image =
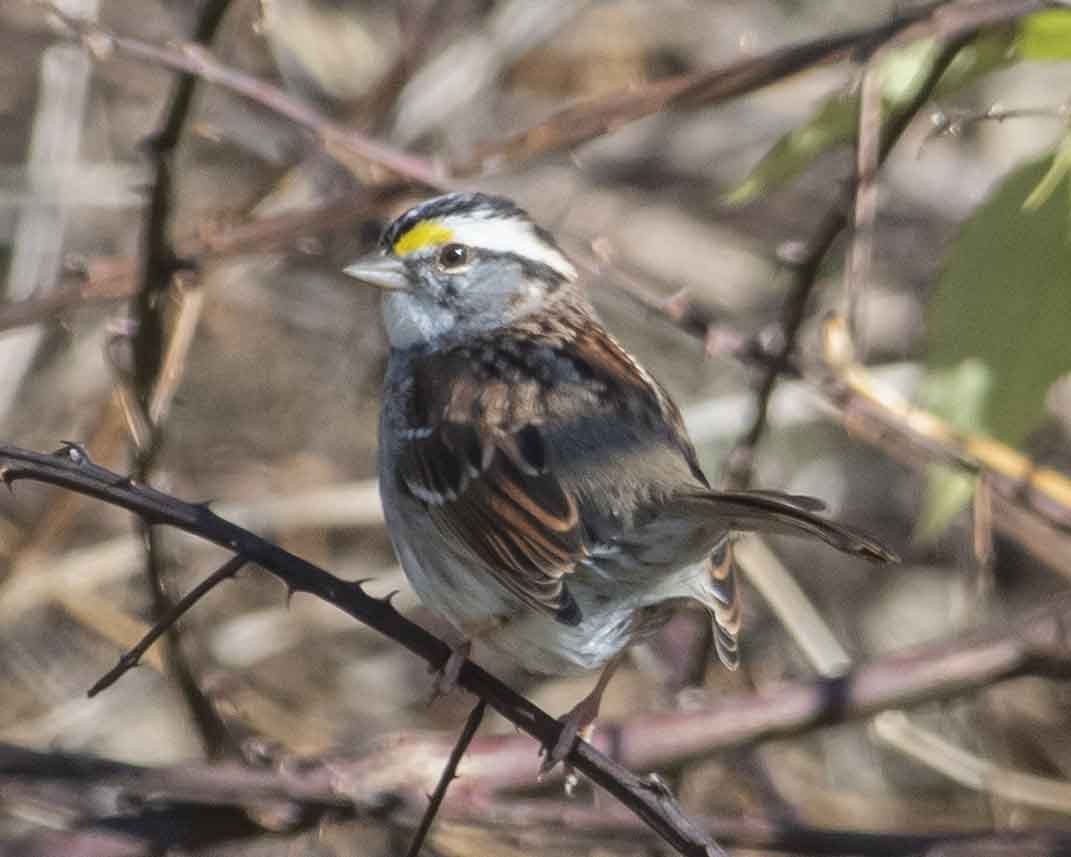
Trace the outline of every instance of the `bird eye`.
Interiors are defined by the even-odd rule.
[[[460,244],[452,243],[444,246],[439,252],[437,260],[439,267],[446,271],[455,270],[464,266],[469,260],[469,251],[467,247]]]

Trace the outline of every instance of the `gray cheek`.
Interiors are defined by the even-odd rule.
[[[452,313],[440,305],[420,295],[404,293],[392,293],[384,296],[382,307],[384,322],[391,345],[395,348],[406,348],[425,343],[443,335],[453,328],[455,319]]]

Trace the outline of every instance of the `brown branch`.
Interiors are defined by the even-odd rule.
[[[860,87],[857,129],[852,226],[844,278],[844,313],[854,334],[853,338],[862,347],[866,340],[859,311],[863,292],[868,283],[873,257],[878,200],[878,174],[881,164],[882,108],[883,99],[880,63],[888,54],[888,44],[872,56],[864,71]]]
[[[912,38],[934,35],[950,38],[1018,17],[1047,5],[1041,0],[982,0],[978,2],[936,2],[913,7],[878,25],[781,49],[709,71],[664,80],[573,106],[509,139],[487,143],[446,165],[387,146],[336,122],[272,84],[225,65],[200,46],[187,43],[165,46],[125,36],[68,16],[41,2],[102,60],[116,53],[176,71],[192,74],[250,100],[310,131],[331,152],[372,182],[383,181],[386,172],[434,189],[446,189],[452,178],[470,177],[506,163],[514,165],[606,135],[633,121],[672,108],[693,109],[714,104],[751,92],[818,64],[846,57],[852,49],[867,51],[895,37],[910,34]]]
[[[743,487],[750,483],[755,451],[766,429],[770,401],[779,380],[789,363],[790,354],[795,350],[822,264],[838,238],[848,224],[848,211],[853,209],[857,185],[853,182],[838,198],[822,219],[798,262],[793,267],[793,286],[782,310],[783,341],[779,357],[766,372],[760,383],[757,395],[756,410],[751,426],[729,457],[726,480],[730,486]],[[941,77],[952,61],[981,25],[974,23],[955,32],[948,40],[910,101],[891,116],[882,133],[876,152],[876,164],[869,168],[871,182],[878,166],[883,163],[903,133],[930,97]]]
[[[605,724],[598,740],[613,746],[625,763],[635,767],[675,764],[726,747],[799,732],[897,707],[962,693],[1021,675],[1071,676],[1066,636],[1068,605],[1063,602],[1056,610],[1029,615],[1000,633],[981,633],[945,643],[927,646],[865,666],[836,680],[785,686],[754,695],[720,699],[714,707],[701,713],[648,714],[617,726]],[[85,460],[76,446],[50,456],[0,446],[3,476],[8,482],[24,478],[56,484],[128,508],[153,523],[173,525],[229,548],[277,575],[292,589],[319,596],[405,646],[435,666],[444,663],[450,647],[401,616],[389,605],[221,519],[203,507],[193,506],[126,480]],[[576,768],[615,795],[685,854],[704,854],[709,846],[695,829],[683,825],[678,811],[662,790],[640,780],[581,741],[568,759]],[[460,673],[459,683],[545,745],[556,739],[560,724],[469,662]],[[524,760],[534,760],[531,744],[512,736],[494,736],[472,743],[471,756],[493,751],[496,764],[476,766],[486,774],[482,785],[496,789],[531,781],[523,778]]]
[[[811,67],[843,59],[861,46],[885,41],[912,24],[927,18],[939,4],[931,3],[909,9],[875,26],[825,37],[772,51],[766,54],[697,73],[670,78],[608,95],[563,109],[549,118],[505,140],[482,144],[467,156],[451,161],[450,174],[457,176],[480,174],[506,163],[515,164],[573,147],[617,130],[628,123],[671,108],[695,109],[721,103],[762,88]]]
[[[437,668],[444,664],[452,651],[447,644],[398,613],[388,601],[370,597],[359,586],[349,583],[217,516],[205,507],[189,504],[128,479],[90,462],[81,448],[71,444],[56,454],[46,455],[0,444],[0,477],[10,484],[22,478],[60,486],[126,509],[144,518],[151,525],[171,525],[228,549],[265,569],[283,581],[291,592],[305,592],[326,601],[398,643]],[[662,839],[685,856],[708,857],[721,853],[708,835],[689,822],[666,790],[636,776],[583,741],[576,742],[566,761],[638,814]],[[483,699],[509,721],[538,740],[542,746],[555,746],[562,724],[468,660],[459,672],[458,685]]]
[[[185,846],[196,829],[202,847],[270,832],[250,823],[248,808],[259,804],[279,806],[279,816],[296,820],[284,829],[291,834],[314,827],[329,813],[385,816],[386,820],[408,823],[424,785],[413,769],[428,769],[427,762],[446,758],[450,744],[444,737],[425,733],[391,737],[355,755],[297,759],[288,764],[265,768],[231,762],[187,763],[166,767],[149,768],[69,753],[33,751],[0,743],[0,785],[12,804],[21,797],[37,806],[56,806],[82,820],[75,830],[40,833],[0,847],[0,857],[144,853],[147,845]],[[700,823],[733,847],[827,855],[873,855],[877,857],[931,853],[975,855],[1046,855],[1071,853],[1071,835],[1066,832],[966,830],[931,833],[877,832],[813,827],[775,816],[735,815],[700,818]],[[507,799],[482,786],[478,774],[466,778],[467,789],[452,791],[439,816],[453,824],[498,831],[535,852],[553,845],[632,843],[651,835],[636,817],[613,806],[590,807],[575,801]],[[477,758],[474,770],[487,770],[494,764],[493,749]],[[363,787],[375,771],[375,786]]]
[[[1071,677],[1071,644],[1066,629],[1071,626],[1071,598],[1065,598],[1053,607],[1027,613],[1011,621],[948,640],[923,645],[861,665],[836,678],[778,684],[751,694],[710,695],[707,705],[696,710],[637,714],[621,722],[601,721],[594,742],[633,769],[670,768],[732,748],[804,734],[820,728],[861,720],[885,710],[908,708],[931,701],[956,698],[1005,681],[1028,676],[1064,679]],[[475,742],[469,756],[477,758],[490,751],[500,762],[478,766],[486,772],[484,786],[498,790],[525,785],[522,762],[531,745],[517,736],[496,736]]]
[[[97,59],[103,60],[119,54],[177,72],[190,75],[233,92],[308,130],[329,150],[360,161],[369,178],[382,180],[393,174],[433,188],[442,186],[443,174],[436,163],[377,142],[358,132],[332,121],[315,108],[293,97],[278,87],[224,64],[199,44],[187,42],[163,45],[117,34],[91,22],[69,16],[48,3],[38,3],[65,25],[72,36],[86,45]]]
[[[902,833],[814,827],[791,819],[733,814],[699,819],[706,829],[715,830],[727,847],[834,857],[842,855],[872,855],[876,857],[916,857],[923,854],[950,857],[1064,857],[1071,852],[1071,834],[1063,831],[951,831],[931,833]],[[617,843],[635,845],[638,837],[648,838],[648,832],[631,817],[612,808],[589,807],[573,802],[493,799],[480,792],[470,802],[448,805],[442,815],[451,821],[507,833],[518,848],[529,848],[532,854],[555,847]]]
[[[989,121],[998,123],[1023,118],[1039,118],[1065,122],[1071,114],[1071,103],[1066,102],[1059,105],[1038,107],[1010,108],[994,105],[982,111],[935,111],[931,117],[933,127],[922,142],[921,147],[941,136],[958,136],[974,125]]]
[[[482,698],[472,710],[454,748],[451,753],[444,767],[439,781],[434,792],[430,797],[428,806],[415,833],[406,857],[418,857],[427,836],[445,798],[450,784],[456,777],[459,764],[481,723],[484,715],[486,704]]]
[[[358,217],[375,211],[405,191],[406,185],[385,184],[362,189],[308,211],[288,212],[212,229],[201,229],[193,234],[175,239],[175,254],[185,265],[201,267],[236,255],[290,251],[308,234],[348,226]],[[92,303],[114,302],[131,298],[138,292],[136,260],[120,257],[99,257],[73,267],[70,276],[80,280],[33,297],[0,305],[0,331],[46,321],[70,309]]]

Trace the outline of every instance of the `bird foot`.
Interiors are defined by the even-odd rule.
[[[433,688],[432,702],[441,697],[449,694],[457,688],[461,669],[471,652],[472,645],[471,640],[467,639],[457,645],[452,647],[450,655],[442,667],[437,670]]]
[[[561,729],[554,745],[542,748],[544,757],[537,777],[540,781],[560,763],[564,764],[565,791],[570,797],[578,784],[578,777],[572,767],[564,762],[579,739],[590,740],[595,730],[595,721],[598,715],[600,699],[592,694],[583,699],[569,712],[559,719]]]

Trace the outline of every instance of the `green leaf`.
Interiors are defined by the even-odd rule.
[[[724,196],[725,203],[736,205],[747,203],[795,177],[824,153],[853,140],[858,122],[859,99],[857,93],[834,95],[822,101],[813,115],[802,125],[784,135],[757,164],[743,181]],[[892,114],[908,105],[930,75],[941,50],[940,45],[932,38],[911,43],[887,55],[881,63],[880,70],[884,121]],[[936,95],[947,95],[1009,61],[1013,35],[1010,31],[999,31],[980,37],[960,51],[942,76],[936,91]]]
[[[1064,60],[1071,59],[1071,10],[1051,10],[1027,16],[1020,24],[1019,33],[1015,47],[1017,55],[1028,60]]]
[[[962,430],[981,431],[985,405],[992,387],[992,373],[982,361],[974,357],[968,357],[955,366],[930,371],[925,378],[922,390],[922,405]],[[971,499],[975,485],[975,477],[953,468],[938,465],[928,468],[921,512],[916,526],[915,540],[928,543],[944,532]]]
[[[1066,178],[1071,170],[1071,132],[1062,139],[1058,147],[1048,170],[1031,192],[1023,204],[1023,209],[1029,211],[1035,211],[1047,201]]]
[[[729,205],[742,205],[759,197],[769,190],[790,180],[807,168],[819,155],[852,138],[857,121],[858,99],[854,96],[836,95],[825,100],[811,119],[803,125],[784,135],[750,172],[741,183],[725,195],[724,200]]]
[[[1043,418],[1045,394],[1053,382],[1071,367],[1071,243],[1068,239],[1069,174],[1065,171],[1033,209],[1025,210],[1023,203],[1040,186],[1060,151],[1013,171],[963,226],[928,309],[929,360],[928,404],[933,411],[963,430],[987,433],[1012,446],[1019,446]],[[928,490],[943,519],[949,520],[951,488],[936,484],[940,477],[931,474]],[[940,520],[935,510],[933,519],[923,519],[921,528],[936,534]],[[986,372],[961,367],[970,358],[980,362]],[[956,376],[947,374],[957,368],[967,375]]]

